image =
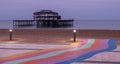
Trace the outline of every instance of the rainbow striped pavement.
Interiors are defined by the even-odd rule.
[[[0,64],[70,64],[74,62],[79,62],[89,58],[99,53],[100,53],[113,50],[116,49],[117,45],[116,47],[116,40],[110,39],[89,39],[85,38],[87,39],[80,38],[78,42],[70,44],[70,45],[59,47],[52,48],[40,50],[35,50],[25,51],[24,49],[22,53],[19,53],[6,56],[4,56],[0,57]],[[0,52],[0,53],[4,53],[5,52]],[[6,54],[10,54],[12,53],[8,53]],[[17,52],[16,50],[15,52]]]

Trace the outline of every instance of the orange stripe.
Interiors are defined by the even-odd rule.
[[[42,59],[33,60],[21,63],[19,64],[37,64],[38,62],[42,62],[48,60],[52,60],[62,58],[62,57],[70,55],[78,52],[79,51],[81,50],[76,50],[78,51],[71,51],[61,54],[51,57]],[[86,51],[93,49],[98,48],[100,47],[97,45],[100,45],[100,40],[98,39],[96,39],[94,45],[93,43],[92,47],[89,48],[84,50],[83,48],[82,52],[83,50]]]
[[[17,58],[27,56],[25,55],[30,55],[39,53],[46,52],[50,50],[58,50],[56,49],[61,50],[66,48],[70,48],[71,45],[67,46],[63,47],[65,48],[54,48],[50,49],[40,50],[29,52],[28,52],[21,54],[11,55],[13,56],[1,57],[0,59],[3,59],[0,61],[7,60]]]

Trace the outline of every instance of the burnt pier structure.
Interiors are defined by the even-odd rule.
[[[16,27],[22,27],[35,26],[38,28],[44,28],[45,27],[49,28],[53,28],[56,27],[54,28],[65,27],[72,27],[73,26],[73,22],[74,20],[73,19],[71,20],[72,19],[66,20],[61,19],[61,16],[56,12],[51,11],[53,10],[40,10],[42,11],[34,12],[33,15],[33,20],[13,20],[13,26]]]

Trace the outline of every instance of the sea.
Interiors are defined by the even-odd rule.
[[[76,29],[89,30],[120,30],[120,20],[75,20],[73,26],[74,27],[62,28],[52,28],[53,29]],[[0,20],[0,29],[46,29],[46,28],[36,28],[35,26],[30,27],[26,27],[18,28],[13,27],[13,21],[11,20]],[[48,29],[52,29],[51,28],[47,28]]]

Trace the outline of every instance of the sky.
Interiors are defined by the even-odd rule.
[[[0,20],[21,20],[25,19],[23,20],[33,19],[33,12],[39,11],[42,10],[52,10],[59,13],[62,17],[62,19],[67,19],[84,20],[120,20],[120,0],[0,0]]]

